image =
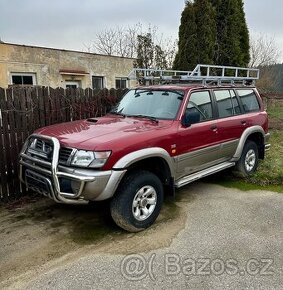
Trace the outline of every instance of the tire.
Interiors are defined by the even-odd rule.
[[[257,170],[258,164],[258,148],[255,142],[248,140],[244,146],[243,151],[241,157],[237,163],[235,167],[236,171],[239,175],[243,177],[247,177],[251,175]]]
[[[124,178],[118,188],[110,204],[111,215],[116,224],[127,231],[134,232],[142,231],[152,225],[158,216],[160,212],[163,201],[163,186],[160,180],[157,176],[150,172],[142,170],[139,170],[131,173]]]

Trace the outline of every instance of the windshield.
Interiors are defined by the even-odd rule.
[[[158,119],[165,119],[172,120],[176,118],[178,110],[183,99],[184,93],[183,91],[161,90],[137,89],[135,90],[131,90],[127,93],[117,105],[112,108],[111,113],[121,114],[127,116],[143,116],[152,117]]]

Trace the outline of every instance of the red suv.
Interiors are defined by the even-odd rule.
[[[259,76],[252,77],[252,69],[243,69],[246,75],[242,77],[239,68],[200,66],[192,72],[179,72],[170,77],[163,71],[158,71],[159,76],[148,70],[141,70],[143,81],[155,81],[157,78],[165,82],[179,81],[179,84],[144,86],[129,90],[115,107],[104,117],[59,124],[39,129],[27,139],[20,155],[21,180],[28,188],[47,196],[60,203],[77,204],[110,199],[111,216],[120,227],[132,232],[140,231],[150,226],[158,216],[162,205],[164,192],[174,194],[174,190],[195,180],[233,166],[243,175],[251,175],[257,168],[258,160],[264,158],[265,152],[269,147],[268,118],[259,95],[252,82]],[[220,76],[211,74],[212,68],[221,69]],[[203,75],[203,67],[207,71]],[[231,70],[235,71],[231,77]]]

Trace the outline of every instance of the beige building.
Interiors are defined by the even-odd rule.
[[[41,47],[29,46],[0,42],[0,87],[6,88],[10,85],[35,85],[67,88],[65,87],[98,88],[124,88],[130,86],[127,77],[133,67],[134,58],[125,58],[113,56],[108,56],[90,53]]]

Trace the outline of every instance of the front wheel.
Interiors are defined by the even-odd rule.
[[[236,165],[236,172],[240,174],[241,176],[246,177],[251,175],[257,170],[258,162],[258,148],[255,142],[248,140],[245,145],[240,159],[239,160]]]
[[[154,174],[150,172],[142,170],[139,170],[131,173],[124,178],[119,186],[115,195],[112,200],[110,205],[111,215],[116,224],[122,228],[130,232],[137,232],[145,229],[154,223],[160,212],[163,201],[163,187],[159,178]]]

